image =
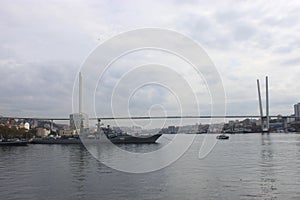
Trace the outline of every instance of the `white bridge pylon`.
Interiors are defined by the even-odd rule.
[[[259,103],[260,116],[261,122],[261,126],[262,132],[269,132],[270,128],[269,122],[270,118],[269,113],[269,98],[268,81],[268,77],[267,75],[265,79],[266,83],[266,112],[266,116],[263,115],[263,110],[261,94],[260,85],[259,79],[257,79],[257,81],[258,97]]]

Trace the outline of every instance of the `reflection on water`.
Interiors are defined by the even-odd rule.
[[[276,184],[276,177],[274,173],[274,169],[273,169],[275,165],[273,162],[273,156],[272,144],[272,140],[269,134],[263,134],[261,137],[261,160],[259,165],[260,167],[260,171],[261,183],[260,183],[262,195],[265,199],[274,199],[276,196],[276,189],[277,191]]]
[[[70,152],[69,161],[70,171],[73,177],[72,178],[72,183],[76,189],[77,195],[75,196],[83,197],[84,193],[84,187],[86,180],[87,174],[86,170],[88,170],[87,166],[88,166],[89,159],[88,154],[84,147],[80,145],[81,146],[75,145],[70,145],[70,147],[65,147]]]
[[[89,199],[173,199],[281,199],[300,199],[300,135],[292,134],[275,134],[265,135],[255,134],[241,135],[237,134],[231,136],[229,141],[220,141],[208,157],[202,160],[198,160],[198,152],[204,137],[199,135],[189,150],[175,163],[159,171],[143,174],[132,174],[120,172],[109,168],[97,160],[82,145],[30,145],[26,147],[0,147],[0,199],[20,199],[24,200],[47,199],[64,200]],[[160,148],[161,143],[154,145],[121,145],[126,150],[136,152],[151,151],[156,148]],[[109,149],[105,152],[94,151],[109,158]],[[125,164],[127,161],[120,157],[115,157]]]

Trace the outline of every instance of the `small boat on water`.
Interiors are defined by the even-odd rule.
[[[228,140],[229,138],[229,136],[224,134],[220,134],[222,135],[218,135],[216,138],[220,140]]]
[[[0,146],[25,146],[29,143],[28,142],[27,140],[13,139],[0,139]]]

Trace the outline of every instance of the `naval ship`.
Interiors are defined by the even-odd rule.
[[[112,143],[117,144],[122,144],[131,143],[135,144],[144,143],[155,143],[157,140],[162,134],[158,133],[158,134],[151,135],[147,135],[141,134],[134,136],[127,133],[121,132],[117,132],[113,130],[108,126],[105,128],[101,127],[101,133],[103,133]]]

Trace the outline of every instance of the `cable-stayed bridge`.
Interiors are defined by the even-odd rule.
[[[293,116],[269,115],[269,99],[268,82],[268,78],[266,75],[266,114],[264,117],[263,110],[262,102],[259,79],[257,81],[258,97],[260,115],[185,115],[163,116],[114,116],[110,117],[100,116],[89,118],[89,120],[148,120],[152,119],[156,120],[163,119],[174,119],[172,120],[179,119],[246,119],[257,118],[261,120],[261,127],[264,132],[269,132],[270,122],[269,122],[271,118],[279,118],[283,119],[285,128],[287,125],[287,118],[297,118]],[[14,119],[33,120],[52,121],[50,122],[57,121],[69,121],[71,118],[59,117],[2,117],[1,115],[0,119]],[[79,114],[82,114],[82,80],[81,73],[79,73]]]

